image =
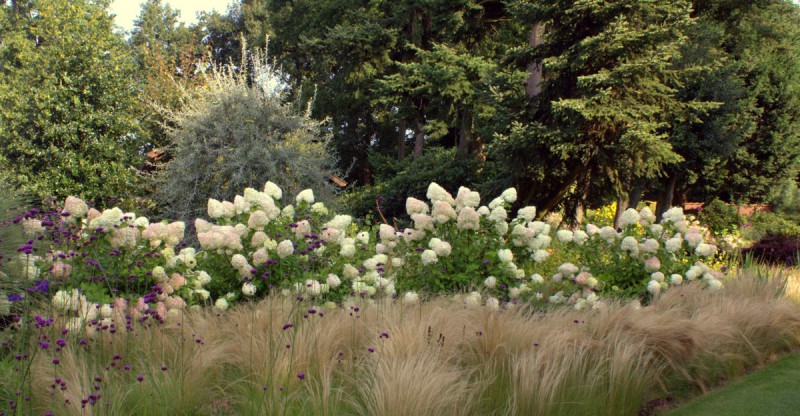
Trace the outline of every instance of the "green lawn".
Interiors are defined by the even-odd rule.
[[[750,416],[754,415],[767,416],[796,415],[800,414],[800,354],[792,354],[767,367],[732,382],[721,389],[699,397],[685,405],[666,414],[666,416],[698,416],[702,415],[717,416]]]

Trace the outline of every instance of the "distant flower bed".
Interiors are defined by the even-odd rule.
[[[516,190],[510,188],[484,206],[478,193],[462,186],[455,197],[433,182],[427,190],[428,202],[408,197],[405,208],[414,226],[399,229],[389,224],[360,228],[350,216],[331,213],[325,205],[315,201],[312,190],[303,190],[285,205],[282,189],[268,181],[261,192],[250,187],[231,201],[208,200],[208,219],[196,219],[194,225],[199,248],[188,247],[184,241],[186,226],[183,222],[151,222],[146,218],[114,208],[99,212],[78,198],[68,197],[62,207],[45,212],[33,209],[18,219],[31,240],[18,249],[18,273],[34,283],[26,293],[10,293],[8,301],[48,294],[53,305],[70,320],[69,327],[81,327],[101,319],[110,319],[114,309],[128,311],[135,317],[151,314],[161,319],[189,307],[210,306],[224,312],[231,304],[276,293],[304,299],[320,305],[331,303],[340,304],[354,298],[375,299],[395,296],[408,304],[430,294],[450,294],[469,305],[510,308],[525,305],[567,304],[577,309],[601,307],[606,296],[654,296],[672,286],[698,280],[711,289],[721,289],[720,275],[699,260],[715,255],[716,246],[706,243],[700,230],[690,226],[679,207],[667,211],[659,223],[649,208],[624,211],[621,230],[589,224],[583,229],[555,231],[551,225],[536,219],[535,207],[523,207],[513,217],[507,210],[517,200]]]

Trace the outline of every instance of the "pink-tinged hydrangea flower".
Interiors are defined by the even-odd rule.
[[[73,268],[70,264],[59,261],[57,261],[52,265],[50,273],[54,279],[64,279],[69,277]]]
[[[467,207],[476,208],[480,205],[480,194],[465,187],[460,187],[457,194],[455,201],[456,206],[460,209]]]
[[[653,239],[646,239],[640,248],[642,252],[651,253],[655,253],[657,252],[659,248],[659,244],[657,240]]]
[[[589,280],[592,276],[591,274],[585,271],[584,272],[580,272],[575,278],[575,283],[582,285],[587,285]]]
[[[305,235],[309,234],[311,232],[311,228],[310,224],[307,220],[303,220],[295,223],[294,233],[295,237],[299,240],[303,239]]]
[[[167,310],[179,310],[184,309],[186,305],[185,301],[181,298],[176,296],[170,296],[165,299],[163,303]]]
[[[67,218],[67,222],[74,222],[78,219],[81,218],[87,214],[89,209],[88,205],[82,200],[79,198],[71,196],[68,196],[65,201],[64,206],[62,213],[67,213],[71,214]]]
[[[111,246],[115,248],[126,248],[131,249],[135,248],[141,234],[138,228],[130,227],[124,227],[116,230],[112,235],[110,241]]]
[[[379,236],[381,240],[385,242],[395,240],[396,238],[396,231],[394,227],[390,225],[386,224],[380,224],[379,229]]]
[[[410,218],[414,221],[415,229],[422,231],[429,230],[431,231],[434,229],[433,224],[433,218],[426,214],[417,213],[419,214],[413,214]]]
[[[252,253],[252,259],[253,265],[257,267],[262,265],[266,263],[269,259],[267,250],[263,247],[262,247]]]
[[[214,225],[209,222],[203,219],[199,218],[195,220],[195,228],[197,233],[204,233],[210,231]]]
[[[244,197],[239,195],[235,195],[233,203],[234,207],[234,214],[239,215],[250,211],[250,205]]]
[[[593,224],[588,224],[586,227],[586,233],[590,236],[592,236],[599,233],[600,232],[600,228]]]
[[[269,222],[269,218],[265,212],[260,210],[256,210],[250,214],[247,224],[248,228],[255,230],[260,230],[264,228]]]
[[[703,239],[702,235],[698,229],[693,228],[688,230],[688,232],[684,235],[684,239],[689,247],[697,247],[701,242],[702,244]]]
[[[656,222],[657,219],[654,213],[648,207],[644,207],[639,213],[640,219],[639,221],[642,226],[646,227]]]
[[[178,290],[179,289],[186,284],[186,280],[181,274],[177,273],[173,273],[168,283],[174,290]]]
[[[661,262],[660,261],[657,257],[653,256],[645,260],[644,266],[645,264],[645,270],[649,272],[654,272],[659,270],[661,266]]]
[[[433,209],[431,215],[436,222],[443,224],[451,220],[455,220],[457,218],[457,214],[455,210],[452,205],[445,201],[439,200],[433,202]]]
[[[329,228],[322,231],[320,238],[324,241],[328,243],[339,243],[345,235],[343,231],[339,229],[335,228]]]

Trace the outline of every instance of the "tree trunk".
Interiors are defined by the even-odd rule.
[[[616,205],[616,209],[614,219],[614,223],[613,225],[615,229],[621,229],[621,221],[622,213],[624,212],[631,206],[629,194],[623,193],[617,197]]]
[[[423,151],[425,134],[423,129],[424,127],[424,123],[418,119],[416,122],[415,140],[414,151],[414,157],[418,157],[421,156]]]
[[[403,161],[406,156],[406,140],[407,120],[401,120],[398,124],[397,149],[397,161]]]
[[[675,188],[677,181],[677,174],[673,173],[669,175],[669,176],[663,184],[659,197],[657,204],[656,213],[656,218],[661,218],[664,212],[666,212],[672,205],[674,196]]]
[[[458,155],[461,157],[465,157],[469,155],[471,143],[473,139],[472,116],[471,112],[468,110],[463,110],[461,118],[461,124],[459,133],[458,150]]]
[[[528,77],[525,89],[527,97],[531,98],[537,96],[541,91],[541,84],[543,76],[543,70],[541,61],[535,60],[527,65]],[[543,42],[543,36],[544,32],[543,25],[541,22],[535,25],[529,32],[529,45],[533,47],[541,45]]]
[[[641,201],[644,190],[644,181],[639,180],[634,182],[634,184],[629,194],[629,206],[631,207],[638,208],[638,206]]]
[[[537,217],[541,219],[546,215],[560,203],[561,203],[564,197],[569,191],[570,188],[577,179],[583,170],[583,165],[579,165],[574,167],[566,179],[561,189],[554,195],[546,201],[538,211]],[[527,199],[529,200],[532,195],[529,195]]]

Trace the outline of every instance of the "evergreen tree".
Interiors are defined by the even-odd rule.
[[[141,113],[136,89],[131,79],[133,64],[122,40],[113,33],[113,22],[107,11],[108,2],[83,0],[32,0],[28,6],[30,11],[20,15],[14,7],[0,6],[0,13],[7,16],[10,23],[0,28],[0,145],[4,174],[11,183],[40,198],[76,195],[84,198],[102,200],[129,195],[136,180],[136,170],[140,165],[139,147],[144,140],[139,121]]]

